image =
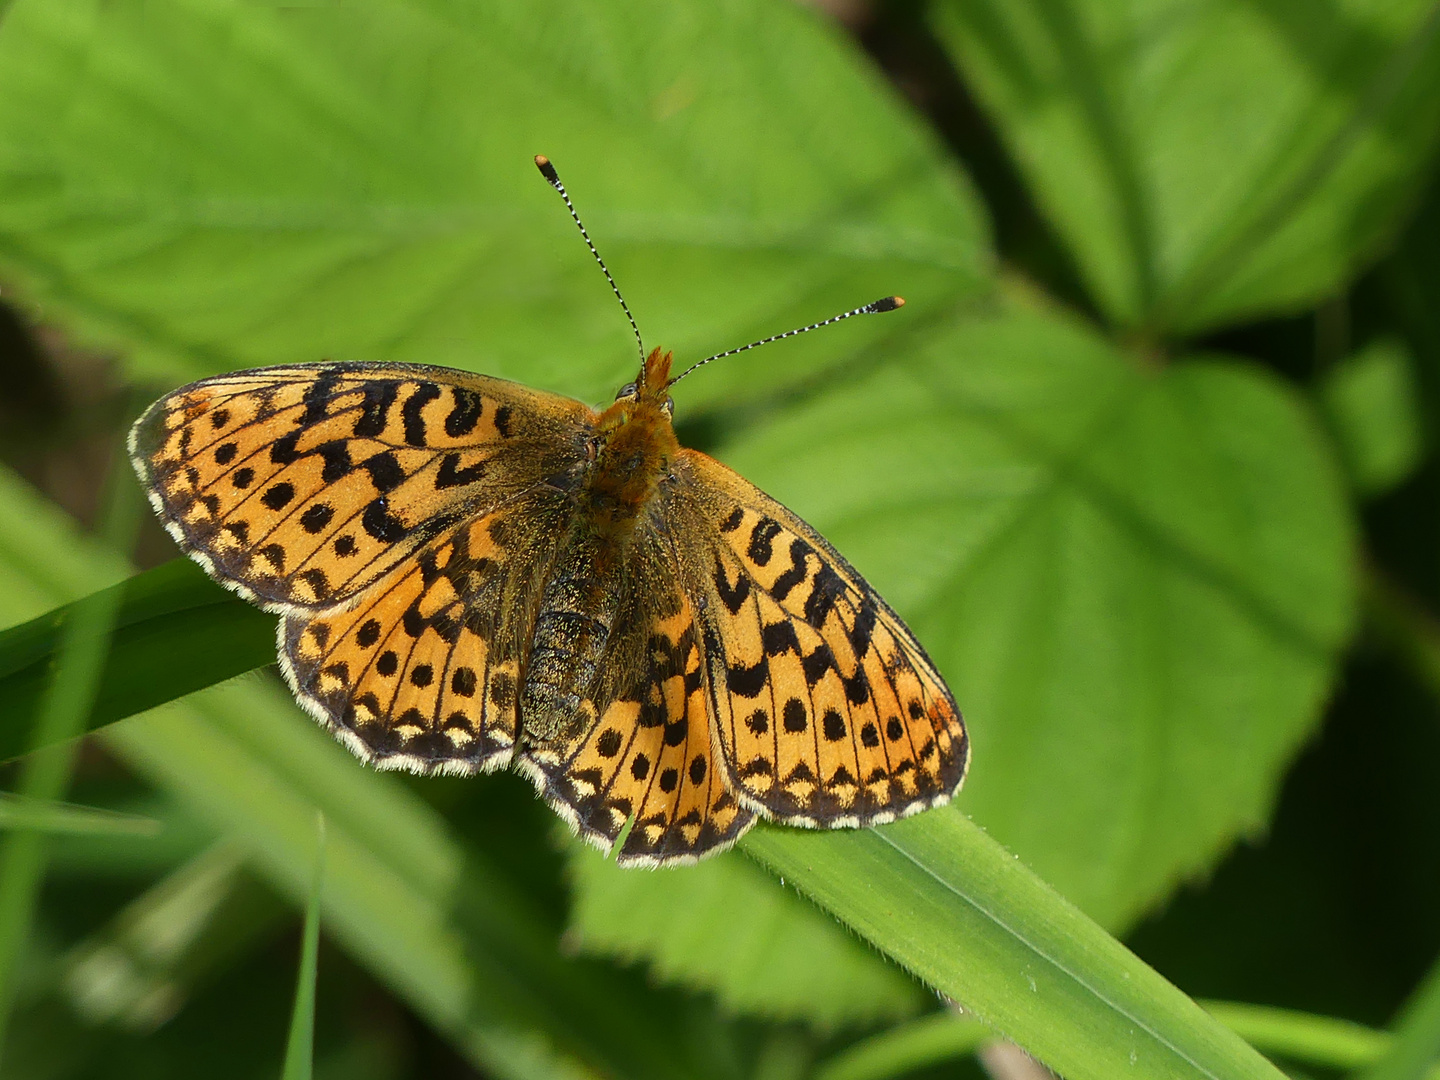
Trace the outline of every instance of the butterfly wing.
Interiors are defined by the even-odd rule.
[[[716,736],[732,787],[740,803],[759,814],[793,824],[833,827],[876,825],[947,801],[960,786],[968,763],[968,739],[961,715],[941,676],[902,621],[847,562],[800,518],[735,473],[702,454],[686,450],[677,465],[679,495],[669,501],[675,534],[690,541],[682,556],[692,594],[703,599],[703,646]]]
[[[540,593],[572,512],[563,492],[543,484],[442,533],[347,604],[316,612],[294,612],[281,619],[279,643],[282,670],[301,703],[356,753],[383,768],[404,768],[416,772],[473,773],[509,764],[517,739],[520,682]]]
[[[738,803],[719,764],[704,670],[699,615],[679,576],[674,544],[657,515],[642,525],[607,591],[620,602],[611,618],[613,630],[590,686],[576,688],[586,697],[581,709],[595,719],[564,745],[525,745],[516,759],[550,805],[589,841],[609,851],[629,818],[634,822],[616,857],[619,864],[651,866],[683,864],[730,845],[752,825],[754,815]]]
[[[257,369],[203,380],[167,395],[148,409],[131,431],[133,464],[170,534],[214,577],[270,611],[318,610],[354,598],[407,557],[465,518],[486,512],[546,478],[580,467],[594,412],[579,402],[492,378],[418,365],[331,364]]]

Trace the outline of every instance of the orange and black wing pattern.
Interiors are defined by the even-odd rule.
[[[355,363],[258,369],[210,378],[174,391],[152,405],[131,430],[131,457],[158,515],[179,544],[221,582],[271,611],[315,610],[350,600],[436,536],[468,516],[485,512],[550,475],[581,463],[592,411],[581,403],[500,380],[442,368]]]
[[[692,593],[703,598],[703,646],[716,735],[736,798],[755,813],[784,822],[813,827],[853,827],[879,824],[947,802],[963,781],[968,761],[968,740],[962,717],[941,676],[902,621],[830,545],[793,513],[730,470],[702,454],[684,450],[677,467],[682,495],[670,501],[677,534],[689,539],[684,561]]]
[[[754,814],[738,802],[728,784],[714,732],[701,643],[703,633],[695,604],[683,588],[671,540],[660,528],[648,528],[638,539],[627,569],[631,581],[618,592],[617,627],[583,707],[594,718],[575,738],[560,746],[525,745],[516,760],[554,809],[592,843],[609,852],[630,820],[630,830],[616,855],[618,864],[636,866],[679,865],[732,845],[753,823]]]
[[[518,688],[539,581],[572,512],[557,486],[582,465],[593,412],[578,402],[464,372],[418,366],[331,364],[260,369],[203,380],[160,399],[137,423],[130,438],[133,461],[166,528],[211,575],[256,603],[282,614],[278,642],[281,667],[301,703],[359,756],[386,768],[467,773],[507,764],[516,741]]]
[[[510,764],[518,739],[520,685],[542,578],[535,570],[549,565],[568,520],[567,508],[554,492],[541,489],[515,497],[500,507],[442,533],[347,604],[322,611],[286,614],[278,627],[281,668],[302,705],[358,755],[382,768],[462,774],[491,770]]]

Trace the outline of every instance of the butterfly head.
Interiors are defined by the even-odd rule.
[[[658,409],[668,417],[673,414],[673,401],[667,392],[670,383],[669,374],[673,357],[673,353],[656,348],[648,354],[635,381],[626,384],[617,393],[615,403],[608,412],[620,406],[627,417],[647,409]]]

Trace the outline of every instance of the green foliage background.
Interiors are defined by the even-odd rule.
[[[1440,6],[1415,0],[1156,0],[938,0],[853,7],[850,26],[787,0],[507,4],[414,0],[278,5],[245,0],[16,1],[0,11],[0,292],[11,305],[0,331],[0,692],[0,779],[20,796],[0,801],[0,1076],[277,1076],[314,1000],[314,1073],[339,1077],[874,1077],[1006,1070],[983,1046],[1005,1036],[1067,1077],[1275,1076],[1234,1032],[1291,1066],[1420,1077],[1440,1049],[1436,858],[1440,672],[1433,437],[1440,372],[1440,195],[1432,175],[1440,118]],[[649,341],[691,359],[895,292],[908,307],[712,364],[679,391],[681,439],[727,461],[824,531],[905,616],[948,677],[973,729],[975,766],[957,806],[861,835],[759,829],[736,851],[693,869],[627,874],[572,843],[519,779],[416,780],[366,771],[299,714],[272,674],[271,623],[170,557],[113,452],[126,421],[153,395],[210,372],[324,358],[448,363],[601,402],[634,372],[630,332],[532,157],[555,160]],[[295,987],[300,919],[307,904],[323,918],[318,978]],[[89,514],[102,487],[110,507],[89,536],[60,506]],[[326,820],[323,885],[316,889],[316,810]],[[1172,986],[1226,1002],[1204,1012]]]

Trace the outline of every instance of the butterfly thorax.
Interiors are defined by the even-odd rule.
[[[628,388],[596,421],[595,458],[581,492],[581,514],[590,529],[600,537],[623,544],[624,538],[639,515],[653,500],[679,449],[671,419],[669,400],[665,393],[672,354],[656,349],[649,354],[632,391]]]

